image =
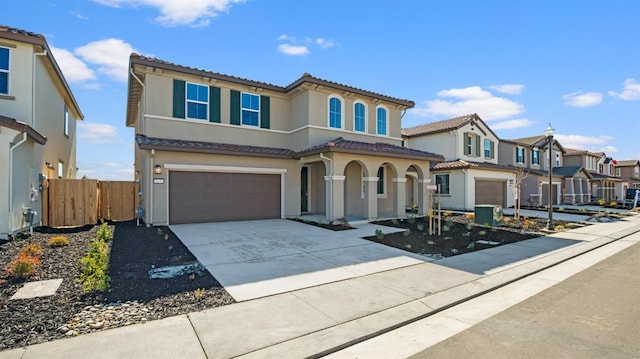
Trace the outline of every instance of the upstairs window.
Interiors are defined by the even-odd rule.
[[[10,53],[9,48],[0,47],[0,94],[9,95],[9,57]]]
[[[532,149],[531,152],[531,164],[539,166],[540,164],[540,151],[537,149]]]
[[[388,131],[387,130],[388,121],[387,116],[387,111],[386,109],[382,107],[378,107],[376,110],[376,114],[377,132],[378,135],[384,135],[386,136]]]
[[[603,164],[599,164],[598,167],[598,173],[602,174],[604,173],[604,169]]]
[[[64,177],[64,165],[62,161],[59,161],[58,164],[58,178],[61,179]]]
[[[385,172],[384,167],[379,167],[377,174],[378,179],[377,182],[377,194],[380,195],[385,195]]]
[[[561,160],[560,153],[556,153],[555,160],[555,167],[560,167],[561,165]]]
[[[621,170],[620,168],[616,168],[615,171],[615,175],[619,177],[621,176]]]
[[[449,174],[443,174],[441,175],[437,175],[435,176],[436,180],[436,185],[439,185],[439,189],[441,194],[449,195],[450,193]]]
[[[474,133],[468,132],[464,132],[464,154],[471,157],[478,157],[483,156],[480,139],[478,135]]]
[[[356,102],[354,105],[354,131],[359,132],[366,132],[366,109],[365,105],[361,102]]]
[[[493,159],[494,157],[494,145],[493,141],[486,139],[484,141],[484,158],[489,159]]]
[[[186,118],[191,119],[208,120],[209,92],[209,88],[210,87],[192,83],[186,83]]]
[[[635,176],[639,176],[640,174],[640,166],[635,166],[634,169],[634,174]]]
[[[64,109],[63,127],[63,131],[65,136],[69,136],[69,111],[67,106],[65,104]]]
[[[525,149],[522,147],[516,147],[516,163],[520,164],[524,164],[525,162]]]
[[[241,93],[241,121],[242,125],[256,126],[260,126],[260,96],[252,94],[246,93]]]
[[[333,96],[329,98],[329,128],[335,128],[342,129],[342,100],[337,97]]]

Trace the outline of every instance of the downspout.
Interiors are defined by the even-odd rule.
[[[13,168],[13,159],[14,149],[18,147],[27,141],[27,133],[23,131],[23,135],[22,139],[15,144],[10,146],[9,159],[9,197],[8,195],[9,203],[9,232],[12,233],[13,231],[13,212],[12,214],[13,206],[13,177],[14,173]]]
[[[149,206],[148,213],[149,219],[149,223],[147,223],[147,227],[154,224],[153,217],[154,212],[153,208],[154,190],[153,186],[154,168],[154,163],[155,149],[151,149],[150,154],[148,173],[148,191],[149,195],[148,202]]]
[[[320,152],[320,158],[329,162],[330,166],[329,167],[329,172],[328,176],[329,182],[329,197],[328,210],[330,214],[329,220],[332,221],[333,219],[333,178],[332,180],[333,174],[333,166],[332,159],[328,157],[324,156],[324,154]]]
[[[463,203],[463,207],[465,210],[467,209],[468,199],[467,197],[469,192],[467,186],[468,181],[467,176],[468,178],[468,173],[467,169],[462,169],[464,182],[464,189]]]
[[[33,55],[32,74],[32,99],[31,124],[30,124],[32,128],[36,129],[35,123],[36,115],[35,117],[36,111],[35,99],[36,95],[36,56],[43,56],[47,55],[47,53],[46,48],[43,52],[39,53],[34,53]]]

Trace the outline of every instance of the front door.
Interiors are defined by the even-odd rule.
[[[302,167],[301,172],[301,212],[303,213],[308,212],[309,198],[308,187],[308,167]]]

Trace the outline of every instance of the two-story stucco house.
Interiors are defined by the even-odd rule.
[[[615,175],[615,161],[603,152],[594,152],[578,149],[567,149],[564,156],[565,162],[569,165],[582,166],[589,172],[592,177],[591,182],[591,203],[601,199],[609,202],[624,198],[625,181]]]
[[[524,170],[518,179],[521,183],[520,188],[521,204],[534,206],[547,205],[549,201],[549,156],[551,156],[552,204],[584,204],[590,202],[590,182],[593,176],[581,165],[568,165],[564,159],[565,149],[557,140],[553,140],[551,151],[549,151],[548,141],[544,135],[523,138],[506,140],[502,139],[499,146],[499,154],[500,162],[505,165],[511,165]]]
[[[514,196],[513,192],[515,176],[515,170],[513,166],[501,165],[498,160],[498,145],[500,141],[498,137],[476,113],[446,120],[434,122],[408,128],[402,130],[405,146],[415,149],[440,153],[445,157],[445,161],[433,165],[431,169],[433,182],[440,186],[441,200],[441,207],[446,208],[468,210],[474,210],[475,205],[490,204],[510,207],[514,205]]]
[[[405,217],[408,178],[422,184],[429,178],[430,161],[442,161],[442,156],[423,151],[402,147],[400,119],[403,111],[414,106],[412,102],[317,78],[306,74],[287,86],[279,86],[193,68],[131,54],[126,125],[135,128],[136,137],[135,154],[136,177],[140,182],[144,221],[148,225],[290,217],[308,213],[324,215],[327,221],[356,218],[370,220],[385,216]],[[428,208],[428,194],[422,185],[415,192],[416,204],[421,211]]]
[[[624,181],[628,183],[628,188],[640,188],[640,160],[619,160],[615,165],[615,175],[620,178]]]
[[[44,36],[37,34],[0,25],[0,238],[5,238],[25,229],[31,224],[25,220],[24,213],[30,209],[34,214],[32,224],[39,225],[42,211],[41,196],[41,183],[46,178],[76,178],[76,120],[83,120],[83,115],[57,63],[52,54]]]

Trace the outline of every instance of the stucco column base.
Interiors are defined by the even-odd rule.
[[[325,176],[326,186],[326,219],[330,222],[336,219],[343,218],[344,216],[344,182],[347,176],[332,175],[334,176]]]
[[[429,209],[431,205],[429,201],[429,192],[426,188],[426,185],[431,184],[431,179],[419,179],[418,182],[418,198],[417,196],[418,204],[417,202],[418,208],[418,214],[421,216],[427,216],[429,213]]]
[[[363,179],[365,186],[365,202],[366,206],[365,211],[365,215],[368,221],[375,221],[378,217],[378,210],[377,206],[378,202],[377,193],[377,185],[378,177],[364,177]]]
[[[401,178],[393,178],[392,180],[394,187],[394,213],[396,217],[400,218],[404,218],[406,215],[406,187],[407,177]]]

